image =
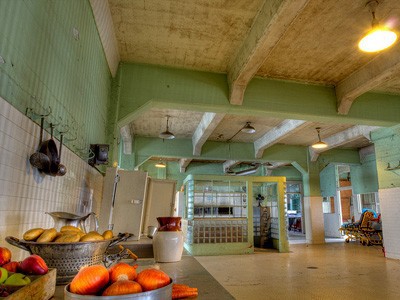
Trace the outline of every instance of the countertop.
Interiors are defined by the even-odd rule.
[[[220,300],[229,299],[234,299],[234,297],[220,284],[214,278],[192,255],[183,255],[181,261],[172,263],[157,263],[152,259],[140,259],[136,262],[139,264],[138,271],[153,265],[158,265],[163,272],[167,273],[172,278],[174,282],[179,283],[186,284],[192,287],[197,287],[200,295],[195,299],[205,299],[209,300],[216,299]],[[55,294],[52,299],[56,300],[60,299],[64,299],[64,286],[57,286]],[[133,263],[133,260],[124,260],[124,262]]]

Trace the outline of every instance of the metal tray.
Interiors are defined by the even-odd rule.
[[[162,300],[168,300],[172,299],[172,287],[173,283],[171,278],[170,280],[170,284],[164,287],[154,290],[140,293],[123,295],[113,296],[102,296],[82,295],[74,294],[69,291],[69,284],[65,286],[64,291],[64,299],[67,300],[117,300],[115,299],[122,300]]]

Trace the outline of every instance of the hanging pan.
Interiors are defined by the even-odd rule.
[[[50,159],[46,154],[39,151],[37,151],[31,155],[29,160],[31,165],[36,168],[40,170],[40,171],[47,170],[50,168]],[[43,131],[44,117],[42,117],[41,120],[41,129],[40,134],[39,147],[41,147],[43,135]]]
[[[50,159],[50,163],[47,169],[42,169],[43,172],[47,174],[52,176],[56,176],[58,172],[60,161],[59,163],[59,159],[57,147],[55,142],[53,138],[53,126],[51,123],[51,138],[41,143],[40,147],[39,152],[45,154]]]

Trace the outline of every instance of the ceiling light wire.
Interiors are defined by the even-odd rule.
[[[317,127],[314,129],[316,129],[318,137],[318,142],[314,143],[311,147],[315,149],[322,149],[328,147],[328,144],[327,144],[321,140],[320,133],[321,127]]]
[[[159,138],[165,139],[169,139],[170,140],[175,138],[175,135],[171,132],[169,130],[169,120],[170,116],[169,115],[165,116],[167,117],[166,129],[165,131],[160,133],[159,136]]]
[[[230,142],[233,138],[241,132],[247,133],[251,134],[256,132],[255,128],[252,125],[251,127],[251,122],[246,122],[246,124],[241,128],[230,138],[226,140],[226,142]]]

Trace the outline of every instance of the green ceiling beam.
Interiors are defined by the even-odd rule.
[[[201,156],[193,156],[191,139],[185,139],[163,140],[158,138],[140,137],[134,137],[135,168],[139,166],[153,156],[158,157],[183,158],[209,160],[228,160],[270,162],[277,162],[286,161],[291,162],[305,170],[307,165],[308,147],[277,144],[265,150],[262,159],[255,159],[253,145],[249,143],[232,143],[209,141],[204,144]],[[319,162],[321,168],[327,164],[332,162],[349,163],[359,163],[358,150],[334,149],[321,154]]]
[[[244,161],[268,161],[272,162],[277,161],[297,161],[301,164],[306,164],[307,147],[283,145],[275,145],[267,149],[261,159],[255,159],[253,145],[250,143],[228,143],[224,142],[208,141],[203,145],[201,156],[193,156],[192,143],[191,139],[185,139],[163,140],[158,138],[140,137],[135,137],[134,141],[135,165],[139,166],[151,156],[177,158],[187,158],[209,160],[225,160],[230,159]]]
[[[299,119],[311,121],[383,126],[390,126],[400,123],[400,96],[374,93],[368,93],[361,96],[354,102],[348,115],[337,115],[335,89],[331,87],[302,84],[293,82],[256,78],[252,79],[246,89],[243,106],[230,105],[228,97],[228,87],[226,74],[221,74],[160,67],[156,66],[124,63],[120,67],[120,93],[119,97],[120,105],[119,109],[118,126],[124,126],[152,107],[245,115],[272,117],[288,119]]]

